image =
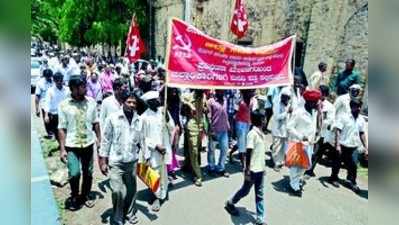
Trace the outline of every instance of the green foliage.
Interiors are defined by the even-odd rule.
[[[146,4],[144,0],[32,0],[32,35],[39,36],[45,39],[52,39],[57,36],[61,41],[66,42],[74,46],[87,46],[104,43],[115,46],[124,41],[129,28],[130,22],[133,14],[135,14],[141,28],[144,28],[141,33],[145,33],[147,21],[146,14]]]
[[[57,41],[58,37],[58,25],[60,12],[60,8],[65,0],[31,0],[31,14],[32,26],[31,33],[33,36],[40,37],[44,40],[53,43]]]

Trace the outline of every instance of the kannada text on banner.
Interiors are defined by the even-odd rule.
[[[271,86],[290,85],[293,81],[291,62],[295,40],[295,36],[291,36],[281,41],[271,45],[257,48],[251,48],[239,46],[207,36],[197,29],[192,26],[174,18],[171,23],[168,51],[166,58],[167,75],[166,82],[169,87],[199,88],[210,89],[231,89],[262,88]]]

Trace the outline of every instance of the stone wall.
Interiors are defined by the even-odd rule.
[[[367,74],[368,66],[368,4],[367,0],[345,0],[341,1],[332,0],[316,1],[313,6],[308,35],[304,65],[304,72],[309,75],[316,70],[319,62],[323,61],[328,64],[331,72],[332,67],[336,66],[338,72],[344,68],[344,63],[346,58],[353,58],[358,62],[356,66],[364,76]]]
[[[243,39],[252,41],[254,46],[263,46],[282,39],[293,34],[297,34],[298,40],[302,42],[304,47],[304,53],[301,58],[305,73],[309,75],[315,71],[320,61],[325,61],[331,70],[332,65],[338,65],[338,70],[343,69],[343,63],[347,57],[352,57],[358,62],[357,66],[363,74],[367,74],[368,60],[368,0],[362,0],[246,0],[245,3],[250,24],[248,33]],[[237,40],[230,31],[230,23],[235,0],[191,0],[190,12],[192,24],[210,36],[237,44]],[[155,5],[155,18],[156,22],[155,37],[157,55],[165,56],[169,18],[173,16],[184,19],[184,0],[156,0]]]
[[[160,55],[164,58],[168,38],[167,36],[168,32],[169,20],[172,17],[176,17],[181,19],[183,18],[184,10],[183,2],[180,0],[159,0],[154,2],[155,12],[155,47],[156,55]]]

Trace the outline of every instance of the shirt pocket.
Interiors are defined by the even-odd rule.
[[[117,144],[121,144],[121,141],[123,141],[122,138],[122,134],[123,136],[122,132],[124,128],[122,124],[120,123],[116,123],[115,127],[114,128],[114,132],[115,136],[114,139]]]

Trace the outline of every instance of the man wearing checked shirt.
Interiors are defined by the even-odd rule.
[[[78,210],[83,204],[90,208],[94,206],[94,200],[89,196],[92,184],[93,160],[93,150],[94,142],[98,147],[101,140],[100,129],[96,109],[96,103],[93,99],[85,97],[86,91],[86,80],[85,76],[75,75],[70,77],[68,84],[72,95],[59,104],[59,123],[58,127],[60,142],[60,157],[63,162],[67,164],[69,176],[69,182],[71,190],[71,197],[68,206],[70,210]],[[79,193],[80,174],[82,173],[83,177],[82,188],[81,193]]]

